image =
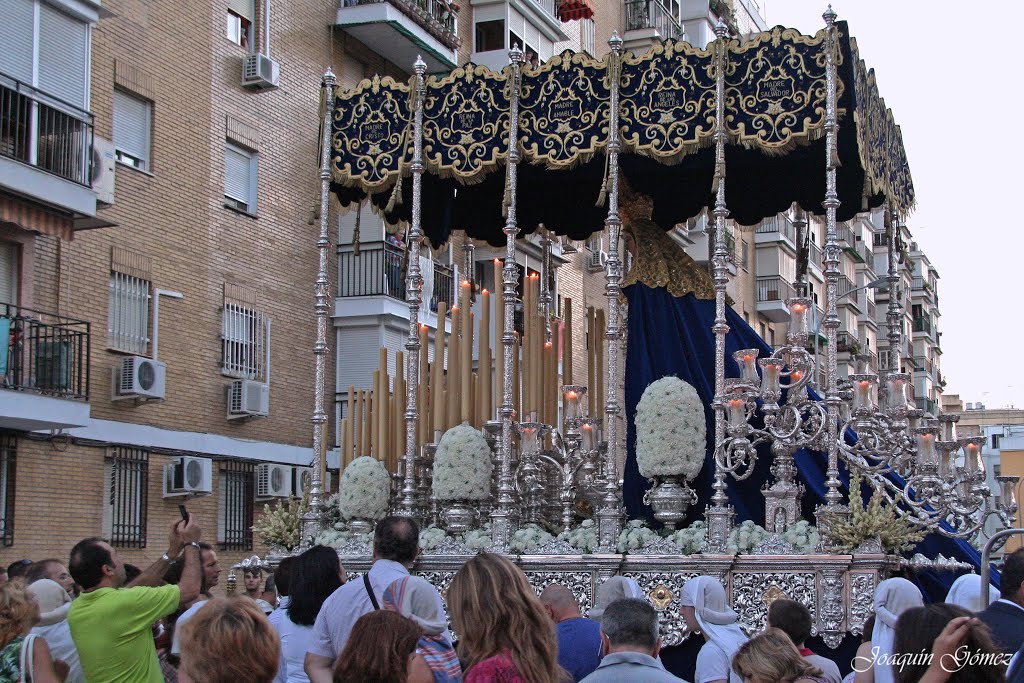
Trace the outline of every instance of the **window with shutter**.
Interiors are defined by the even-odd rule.
[[[225,178],[224,193],[226,203],[232,207],[250,213],[255,213],[256,207],[256,153],[228,143],[225,149]]]
[[[18,245],[7,242],[0,242],[0,303],[18,304],[18,293],[17,289],[18,279]]]
[[[4,3],[4,17],[0,24],[0,45],[4,45],[0,52],[0,72],[25,83],[31,84],[33,79],[34,25],[35,3],[31,0],[9,0]]]
[[[78,108],[87,108],[87,66],[89,58],[89,28],[87,24],[74,19],[44,3],[39,4],[38,49],[38,87],[45,92]]]
[[[118,161],[141,170],[149,170],[152,113],[151,109],[152,105],[149,101],[115,88],[114,95],[113,120],[113,135]]]
[[[254,45],[253,36],[253,29],[255,18],[255,0],[229,0],[227,16],[226,33],[228,39],[241,46],[248,48]]]

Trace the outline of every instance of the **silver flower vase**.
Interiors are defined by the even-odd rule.
[[[673,531],[685,518],[687,509],[696,499],[695,493],[680,476],[654,477],[654,486],[645,493],[643,500],[644,504],[650,505],[654,512],[655,519],[663,523],[668,530]]]
[[[349,529],[356,535],[365,535],[371,533],[374,528],[374,523],[372,520],[364,518],[352,518],[348,523]]]
[[[456,500],[452,501],[447,501],[441,515],[441,520],[446,531],[451,535],[459,535],[464,534],[474,528],[477,518],[477,510],[467,500]]]

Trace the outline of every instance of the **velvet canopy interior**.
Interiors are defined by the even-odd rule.
[[[808,37],[793,29],[777,27],[741,41],[734,39],[699,49],[682,42],[661,43],[642,55],[595,59],[585,54],[564,52],[539,66],[522,69],[516,142],[520,153],[516,201],[519,229],[527,234],[541,224],[558,234],[581,240],[602,229],[608,211],[601,188],[606,187],[611,75],[617,74],[619,86],[620,169],[633,187],[654,199],[654,220],[666,230],[700,213],[713,202],[716,50],[725,48],[727,201],[731,219],[749,226],[799,203],[807,211],[821,213],[825,189],[826,47],[825,30]],[[424,94],[422,228],[429,242],[438,247],[455,228],[495,245],[504,243],[505,212],[511,198],[506,184],[511,97],[511,68],[498,73],[469,63],[447,75],[427,77]],[[375,76],[350,91],[336,91],[331,157],[332,187],[342,205],[369,199],[392,223],[411,220],[414,86]],[[885,202],[904,215],[913,207],[914,193],[900,130],[877,90],[874,75],[862,61],[845,22],[836,23],[839,221]]]

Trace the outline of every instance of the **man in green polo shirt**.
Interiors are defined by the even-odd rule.
[[[189,521],[179,520],[171,528],[168,551],[128,587],[123,587],[126,581],[124,564],[116,550],[99,538],[83,539],[72,549],[69,565],[71,575],[84,591],[72,604],[67,618],[87,683],[163,683],[151,629],[154,622],[195,600],[199,595],[201,575],[199,539],[201,530],[190,515]],[[155,587],[161,576],[183,551],[184,564],[180,584]]]

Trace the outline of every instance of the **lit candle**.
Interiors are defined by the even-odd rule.
[[[927,427],[916,430],[915,438],[917,443],[917,458],[919,463],[923,465],[932,465],[937,464],[937,455],[935,445],[935,439],[937,432],[936,428]]]
[[[479,391],[478,395],[479,409],[478,419],[481,423],[492,419],[494,415],[492,400],[493,396],[491,381],[490,313],[490,294],[486,288],[481,291],[481,307],[478,361],[478,371]]]
[[[886,401],[887,409],[891,412],[901,411],[907,407],[906,389],[908,382],[908,375],[901,373],[891,373],[886,376],[886,384],[887,392]]]
[[[761,393],[763,397],[769,393],[778,394],[780,391],[780,373],[784,364],[781,359],[773,358],[759,360],[762,370]]]
[[[758,384],[760,380],[756,368],[756,363],[758,355],[758,349],[745,349],[734,352],[733,356],[735,362],[739,365],[740,373],[740,378],[746,383],[754,385]]]
[[[872,396],[871,392],[874,383],[872,375],[853,375],[850,379],[852,380],[854,389],[853,404],[853,409],[869,409],[873,408]]]
[[[580,429],[582,450],[589,452],[596,450],[596,430],[593,424],[593,419],[587,418],[581,421]]]
[[[789,334],[795,336],[806,336],[808,333],[808,318],[807,314],[810,304],[810,300],[802,298],[793,298],[786,301],[790,314]]]
[[[1004,475],[997,478],[1001,491],[999,495],[1000,501],[1005,509],[1010,509],[1016,507],[1017,503],[1016,498],[1016,487],[1021,477],[1015,476]]]
[[[982,445],[985,441],[984,437],[972,437],[964,440],[964,448],[965,462],[964,467],[966,472],[972,474],[984,473],[985,469],[984,463],[981,455],[982,449]]]
[[[562,356],[563,358],[562,368],[563,380],[565,384],[570,385],[573,383],[573,355],[572,314],[572,299],[567,297],[564,301],[564,331]]]
[[[563,386],[564,408],[564,421],[575,420],[581,418],[580,399],[581,395],[587,391],[586,387],[568,386]]]
[[[735,427],[739,427],[746,424],[746,398],[738,397],[736,398],[731,398],[726,401],[727,415],[730,426]]]
[[[790,373],[790,386],[794,385],[800,382],[803,377],[803,372],[799,370],[795,370]]]

